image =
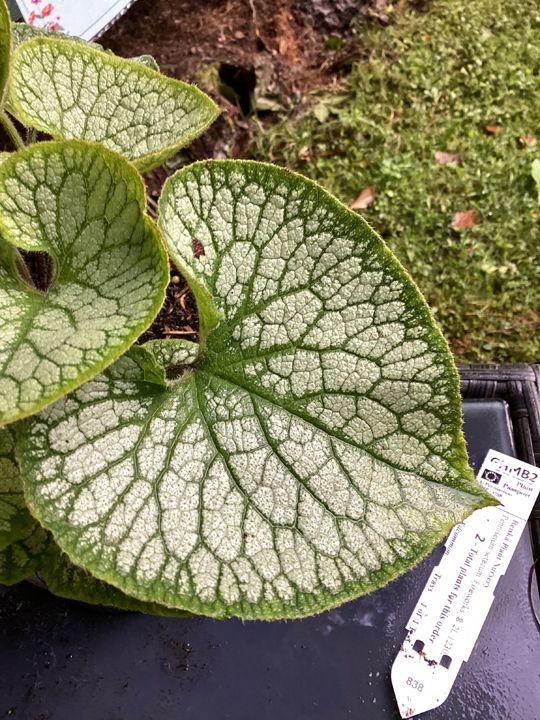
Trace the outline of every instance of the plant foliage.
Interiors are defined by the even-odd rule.
[[[530,0],[433,0],[423,14],[400,2],[389,26],[367,25],[358,28],[360,56],[349,75],[330,90],[316,93],[310,100],[259,135],[257,158],[269,158],[307,175],[349,204],[366,188],[374,189],[375,199],[361,214],[376,228],[413,277],[427,299],[456,357],[477,362],[535,362],[540,355],[540,300],[539,205],[531,167],[540,157],[540,51],[538,40],[540,17],[538,3]],[[458,229],[452,224],[456,213],[476,210],[478,222],[469,229]],[[440,152],[455,155],[455,162],[439,162]]]
[[[458,378],[450,353],[419,291],[382,241],[366,223],[311,181],[265,164],[235,161],[200,162],[174,174],[163,189],[157,228],[145,213],[144,189],[136,168],[152,168],[205,128],[218,113],[211,100],[195,89],[160,75],[146,56],[129,62],[87,44],[19,31],[11,65],[8,108],[22,121],[61,139],[24,147],[6,113],[1,119],[19,149],[0,165],[0,367],[0,407],[2,423],[17,421],[0,431],[0,580],[8,585],[38,571],[52,592],[69,599],[170,616],[196,612],[219,618],[292,618],[318,612],[381,586],[419,561],[456,524],[476,509],[495,502],[472,477],[462,434]],[[170,339],[133,344],[161,309],[169,268],[163,243],[196,297],[200,324],[199,344]],[[30,252],[47,252],[55,265],[51,283],[39,290],[25,263]]]
[[[162,76],[141,63],[131,62],[84,45],[42,37],[37,37],[20,45],[13,55],[13,75],[10,86],[10,97],[18,119],[58,138],[80,138],[100,142],[131,160],[139,170],[148,170],[159,165],[202,132],[219,115],[215,104],[197,88]]]
[[[127,161],[100,145],[79,141],[38,143],[16,153],[0,167],[0,247],[0,273],[2,278],[0,319],[4,340],[0,354],[2,373],[0,380],[0,421],[5,423],[35,412],[93,376],[126,350],[150,324],[162,305],[169,276],[167,259],[155,225],[144,213],[144,188],[138,173]],[[50,287],[44,294],[24,281],[18,270],[22,263],[14,246],[34,251],[47,251],[54,261],[56,270]]]

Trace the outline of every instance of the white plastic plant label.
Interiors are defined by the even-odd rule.
[[[88,40],[92,40],[135,2],[135,0],[93,0],[89,2],[85,0],[54,0],[50,2],[46,0],[16,0],[26,22],[36,27],[59,31]]]
[[[489,507],[478,511],[453,529],[447,540],[445,553],[439,564],[435,567],[407,625],[408,634],[392,667],[391,679],[402,718],[408,718],[438,707],[448,697],[462,663],[468,660],[494,599],[494,592],[499,579],[505,572],[511,559],[540,489],[540,469],[490,449],[479,472],[478,479],[502,504],[497,507]]]

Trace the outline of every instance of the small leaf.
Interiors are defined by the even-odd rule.
[[[499,126],[494,125],[490,125],[486,124],[485,127],[486,131],[492,134],[499,134],[502,130],[503,129]]]
[[[159,73],[160,71],[158,64],[154,58],[150,55],[146,54],[136,57],[129,58],[132,61],[141,64]]]
[[[10,69],[11,47],[12,38],[11,37],[11,24],[9,11],[4,0],[0,0],[0,112],[2,112],[4,105],[4,101]]]
[[[169,276],[167,258],[155,226],[145,214],[144,186],[136,170],[125,160],[102,146],[81,141],[38,143],[15,154],[0,166],[0,231],[9,243],[28,250],[46,250],[56,264],[56,275],[49,290],[43,294],[22,281],[16,270],[16,250],[0,237],[0,425],[35,412],[95,375],[126,350],[150,324],[162,305]]]
[[[70,42],[39,37],[21,44],[13,54],[10,88],[11,101],[20,120],[58,138],[80,138],[100,142],[131,160],[139,170],[146,171],[158,166],[199,135],[221,112],[212,100],[197,88],[161,75],[143,65]]]
[[[364,209],[368,207],[375,199],[375,194],[373,188],[365,188],[360,194],[356,200],[350,204],[349,208],[353,210],[360,209]]]
[[[137,363],[143,371],[145,381],[155,383],[166,387],[167,383],[165,369],[157,363],[156,359],[153,354],[142,345],[133,345],[128,352],[127,355]]]
[[[10,428],[0,428],[0,551],[4,550],[10,544],[26,536],[33,527],[35,523],[26,506],[20,474],[15,454],[15,441]]]
[[[531,170],[531,174],[536,183],[538,194],[538,198],[540,203],[540,159],[535,159],[532,163]]]
[[[176,266],[191,286],[199,305],[213,304],[200,318],[201,357],[167,388],[128,377],[125,357],[70,395],[17,426],[23,482],[30,507],[76,564],[133,597],[219,617],[265,618],[302,617],[336,605],[378,587],[416,564],[450,529],[477,508],[497,502],[473,479],[462,434],[458,376],[448,349],[415,285],[368,224],[313,183],[271,165],[229,161],[195,164],[169,178],[162,192],[160,226]],[[205,255],[193,256],[193,237],[203,244]]]
[[[144,380],[164,386],[169,384],[165,370],[171,367],[177,368],[190,365],[197,359],[199,348],[198,344],[183,340],[164,340],[159,339],[149,341],[142,345],[133,345],[126,354],[137,363],[143,371]]]
[[[335,52],[345,47],[346,43],[340,38],[336,36],[330,36],[326,41],[324,47],[325,51],[331,51]]]
[[[85,40],[81,38],[64,33],[45,29],[36,26],[32,26],[26,23],[11,22],[12,38],[12,52],[22,43],[37,37],[43,37],[58,40],[63,40],[78,44],[86,45],[100,51],[104,51],[104,47],[97,43]]]
[[[466,229],[470,229],[479,222],[479,214],[475,209],[461,212],[457,212],[452,220],[451,227],[455,228]]]
[[[438,150],[435,154],[435,158],[440,165],[449,164],[455,165],[459,162],[460,158],[460,154],[442,152]]]
[[[321,123],[325,123],[329,116],[329,108],[323,103],[319,103],[314,105],[312,109],[313,114],[317,120]]]
[[[62,552],[52,540],[42,557],[39,568],[44,581],[51,592],[58,597],[85,603],[167,617],[187,617],[193,615],[185,610],[174,609],[155,603],[148,603],[142,602],[125,594],[116,588],[102,581],[98,580],[89,573],[71,563],[66,554]]]
[[[267,112],[278,112],[283,110],[283,105],[276,99],[268,96],[262,95],[255,91],[254,97],[255,103],[255,108],[260,111]]]
[[[165,368],[176,366],[190,365],[194,363],[198,356],[199,350],[199,345],[189,341],[181,339],[169,339],[167,340],[151,340],[145,343],[144,347],[152,353],[159,364]]]
[[[27,531],[21,539],[11,544],[0,553],[0,583],[9,586],[17,583],[29,577],[39,569],[50,539],[50,534],[45,531],[39,523],[34,523],[31,529]]]

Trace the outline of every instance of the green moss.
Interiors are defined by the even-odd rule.
[[[361,213],[376,228],[419,284],[457,358],[473,361],[533,361],[540,357],[540,270],[538,223],[540,208],[531,166],[540,154],[540,5],[529,0],[436,0],[426,15],[407,10],[397,12],[393,26],[360,30],[360,45],[365,55],[335,92],[319,93],[314,108],[300,108],[261,135],[256,144],[256,155],[290,166],[316,180],[347,203],[353,201],[364,187],[373,187],[377,199]],[[467,231],[450,227],[456,212],[477,209],[479,223]],[[439,165],[435,152],[459,153],[459,163]],[[325,122],[320,122],[320,104],[329,109]],[[501,128],[495,132],[487,131],[485,125]]]

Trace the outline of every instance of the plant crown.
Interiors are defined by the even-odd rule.
[[[198,162],[175,173],[163,187],[157,227],[146,213],[145,187],[138,172],[157,167],[204,130],[220,113],[214,102],[195,87],[161,76],[153,58],[120,59],[94,43],[10,23],[4,0],[0,0],[0,119],[18,151],[0,155],[0,581],[9,585],[39,571],[52,592],[70,599],[171,616],[193,613],[266,619],[303,617],[377,588],[414,565],[473,510],[495,502],[473,478],[462,434],[458,378],[449,350],[417,288],[376,233],[364,221],[311,181],[263,163],[232,161]],[[169,279],[168,255],[184,275],[196,299],[200,324],[199,343],[166,339],[135,344],[160,311]],[[49,254],[54,267],[44,289],[32,279],[27,263],[33,252]],[[53,135],[53,141],[33,143],[37,130]],[[28,129],[29,145],[19,136],[20,123]]]

